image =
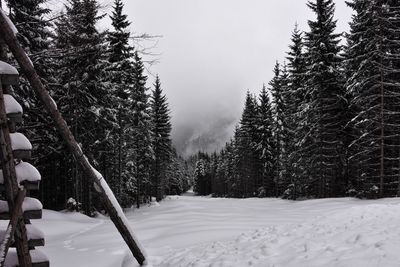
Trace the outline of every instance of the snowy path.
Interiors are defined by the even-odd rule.
[[[274,199],[215,199],[202,197],[184,196],[178,197],[172,196],[158,206],[146,207],[126,213],[134,230],[150,255],[149,266],[171,267],[188,266],[264,266],[366,266],[400,266],[400,256],[397,251],[400,247],[400,199],[387,199],[375,201],[362,201],[354,199],[331,199],[296,202]],[[137,266],[132,264],[123,241],[108,218],[91,219],[79,214],[65,214],[45,210],[44,220],[37,221],[37,225],[46,233],[47,244],[44,250],[51,259],[52,266],[98,267]]]

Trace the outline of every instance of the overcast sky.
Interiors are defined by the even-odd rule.
[[[272,70],[276,60],[283,60],[290,40],[291,33],[296,21],[302,30],[308,30],[307,20],[315,18],[306,5],[306,0],[134,0],[125,0],[125,10],[132,22],[132,30],[136,33],[145,33],[163,36],[154,51],[160,53],[160,63],[151,67],[151,71],[160,75],[164,90],[169,98],[173,119],[173,135],[177,146],[203,135],[201,142],[209,143],[208,150],[218,149],[232,134],[233,128],[240,118],[246,90],[258,93],[263,83],[267,83],[272,77]],[[347,31],[351,12],[343,0],[337,0],[336,17],[338,21],[338,32]],[[187,149],[187,153],[196,148],[195,144],[189,143]]]

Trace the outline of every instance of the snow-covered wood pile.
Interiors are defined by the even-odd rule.
[[[0,189],[5,191],[5,199],[0,200],[0,220],[9,220],[8,226],[0,230],[0,255],[1,264],[8,267],[17,266],[22,266],[49,267],[49,261],[48,257],[34,247],[38,246],[44,246],[44,233],[31,224],[31,219],[41,219],[43,206],[39,200],[31,197],[27,197],[23,198],[26,194],[25,190],[38,190],[41,176],[37,169],[29,163],[24,161],[31,158],[32,145],[28,139],[22,133],[16,132],[17,124],[22,121],[22,115],[23,111],[21,106],[9,92],[9,88],[2,85],[12,86],[18,83],[19,74],[15,68],[0,60],[0,97],[4,102],[0,104],[0,117],[2,121],[7,121],[0,129],[0,148],[1,163],[0,178]],[[20,199],[19,203],[14,200]],[[9,248],[10,245],[16,248]],[[14,234],[14,239],[10,237]],[[3,13],[0,15],[4,17]]]

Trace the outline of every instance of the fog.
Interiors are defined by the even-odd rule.
[[[232,136],[234,127],[239,122],[247,89],[256,94],[272,77],[272,70],[276,60],[284,60],[292,31],[296,21],[302,30],[308,30],[307,20],[315,18],[306,5],[306,0],[155,0],[125,0],[126,10],[132,22],[132,29],[136,34],[145,33],[162,36],[153,52],[159,53],[160,63],[150,68],[151,72],[159,74],[165,91],[169,99],[173,121],[173,140],[179,152],[187,156],[199,149],[210,152],[218,150]],[[344,0],[338,0],[337,5],[338,32],[346,32],[352,11],[346,6]]]

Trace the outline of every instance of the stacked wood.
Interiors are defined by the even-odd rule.
[[[0,156],[1,161],[0,182],[1,187],[5,190],[6,200],[0,200],[0,220],[10,220],[9,225],[6,229],[0,232],[2,243],[0,247],[1,261],[1,266],[21,266],[25,267],[32,266],[46,267],[49,266],[49,261],[46,256],[34,247],[44,245],[44,236],[42,232],[37,229],[32,225],[30,220],[35,219],[41,219],[42,215],[42,205],[39,200],[25,196],[27,190],[37,190],[39,182],[41,178],[40,174],[34,166],[22,160],[29,160],[31,156],[32,145],[24,135],[15,131],[17,122],[20,122],[19,118],[22,117],[22,108],[11,95],[7,94],[9,86],[19,81],[14,78],[18,77],[18,73],[13,67],[0,60],[0,143],[1,147]],[[9,250],[10,246],[16,247]]]

